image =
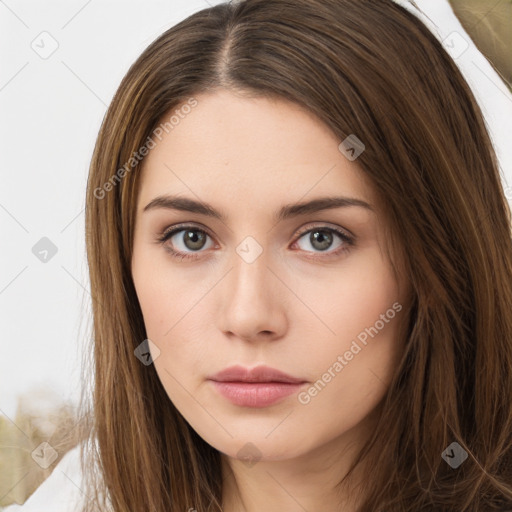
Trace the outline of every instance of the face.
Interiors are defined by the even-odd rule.
[[[374,193],[355,160],[349,160],[338,148],[341,141],[318,119],[297,105],[284,100],[252,99],[223,91],[196,96],[197,105],[164,135],[146,157],[139,191],[132,263],[132,273],[156,370],[169,398],[203,440],[230,457],[281,460],[298,457],[343,437],[363,423],[383,398],[401,351],[396,338],[404,299],[382,247],[384,223]],[[211,379],[219,372],[234,365],[250,370],[264,365],[293,377],[296,383],[284,382],[273,373],[254,374],[255,383],[244,382],[241,375],[226,376],[224,384]],[[331,203],[317,201],[332,197]]]

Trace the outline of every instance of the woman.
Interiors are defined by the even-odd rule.
[[[234,5],[222,4],[196,13],[163,34],[142,54],[123,80],[102,125],[90,168],[86,212],[87,246],[93,302],[95,383],[91,435],[83,467],[88,476],[84,510],[226,511],[285,510],[359,511],[504,511],[512,508],[512,254],[510,212],[502,187],[496,157],[478,105],[456,65],[430,31],[411,13],[389,0],[247,0]]]

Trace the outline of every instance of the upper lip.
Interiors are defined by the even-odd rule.
[[[258,366],[251,369],[238,365],[227,368],[210,377],[208,379],[220,382],[271,382],[294,383],[292,384],[307,382],[303,379],[293,377],[276,369],[266,366]]]

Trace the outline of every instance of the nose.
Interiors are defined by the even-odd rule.
[[[289,292],[280,280],[276,277],[277,271],[269,266],[267,252],[263,251],[255,261],[248,262],[235,253],[232,262],[232,267],[218,291],[218,298],[220,306],[219,317],[219,328],[227,335],[233,338],[239,338],[247,341],[268,340],[276,340],[283,337],[288,327],[288,316],[286,312],[286,304],[289,300]]]

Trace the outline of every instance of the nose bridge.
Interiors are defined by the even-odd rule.
[[[231,278],[234,282],[232,288],[239,301],[250,300],[255,307],[258,305],[256,301],[261,300],[269,301],[268,287],[270,283],[268,281],[272,274],[268,269],[270,253],[268,249],[263,247],[255,238],[249,236],[244,239],[236,248],[233,260],[233,269]]]
[[[221,295],[223,325],[222,326],[223,331],[232,333],[240,337],[247,339],[253,338],[263,331],[266,333],[271,332],[274,336],[281,335],[286,322],[282,302],[281,291],[278,281],[268,267],[272,267],[272,258],[269,250],[252,237],[246,237],[235,249],[232,259],[231,268]]]

